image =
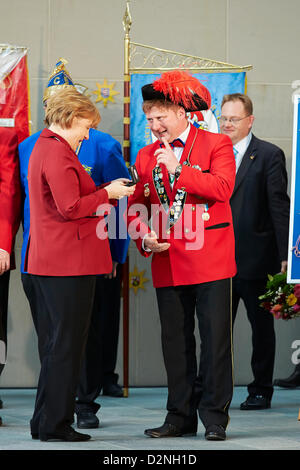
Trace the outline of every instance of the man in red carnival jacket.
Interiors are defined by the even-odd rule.
[[[198,425],[197,410],[205,429],[205,438],[209,440],[224,440],[229,419],[228,412],[233,390],[232,366],[231,309],[231,279],[236,273],[232,219],[229,201],[235,183],[235,164],[232,144],[229,137],[198,129],[189,123],[186,112],[210,109],[211,99],[209,92],[197,79],[182,71],[165,72],[158,80],[142,88],[144,110],[150,129],[158,140],[138,151],[136,166],[140,179],[134,194],[129,198],[128,211],[128,230],[142,255],[147,257],[152,255],[152,269],[153,283],[156,290],[162,333],[162,346],[168,381],[167,415],[164,424],[158,428],[146,429],[145,434],[154,437],[176,437],[196,434]],[[197,366],[194,330],[196,312],[199,325],[201,344],[201,355]]]
[[[10,270],[15,268],[13,251],[15,236],[19,227],[20,217],[20,191],[19,172],[17,148],[18,144],[18,139],[14,129],[10,128],[0,127],[0,375],[1,375],[6,359],[7,327],[7,319],[8,297]],[[0,417],[0,425],[3,423]]]

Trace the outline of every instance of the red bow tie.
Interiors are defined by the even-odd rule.
[[[178,138],[176,139],[169,143],[169,144],[172,148],[177,147],[184,147],[185,145],[185,143],[180,139]],[[161,143],[160,146],[161,147],[162,147],[165,145]]]
[[[176,139],[172,142],[169,144],[173,147],[184,147],[185,145],[185,143],[180,139],[178,138]]]

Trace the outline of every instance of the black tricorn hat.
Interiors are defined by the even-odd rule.
[[[176,70],[163,73],[160,78],[150,84],[144,85],[142,88],[143,101],[156,100],[162,100],[171,102],[184,108],[188,112],[206,110],[210,108],[211,104],[211,98],[209,90],[197,79],[188,73],[181,70]]]

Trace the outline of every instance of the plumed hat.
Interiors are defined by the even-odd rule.
[[[54,93],[62,89],[75,88],[75,86],[68,72],[64,66],[68,63],[65,59],[61,58],[56,64],[55,68],[51,75],[43,96],[43,101],[45,101]]]
[[[184,108],[188,112],[206,110],[210,108],[211,104],[211,98],[209,90],[205,86],[201,84],[199,80],[186,72],[181,70],[176,70],[163,73],[160,77],[151,84],[148,84],[142,87],[142,95],[144,101],[157,99],[171,102]]]

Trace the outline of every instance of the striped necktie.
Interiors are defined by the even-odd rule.
[[[237,157],[239,153],[239,151],[234,147],[233,146],[234,158],[235,156],[236,170],[236,174],[238,169],[237,166]]]

